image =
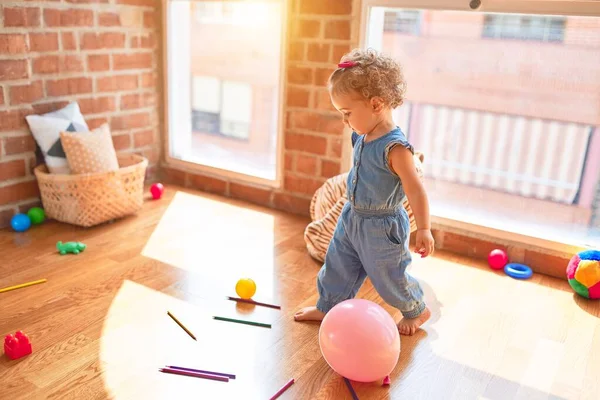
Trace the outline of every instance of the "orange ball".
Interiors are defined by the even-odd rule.
[[[240,298],[245,299],[251,299],[256,292],[256,284],[252,279],[248,278],[244,278],[237,281],[236,287],[236,292]]]

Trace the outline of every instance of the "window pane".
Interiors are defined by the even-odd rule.
[[[484,16],[484,24],[482,36],[488,38],[513,39],[520,40],[543,41],[549,42],[554,41],[562,42],[564,38],[565,26],[566,17],[554,17],[520,15],[492,14]]]
[[[389,28],[391,15],[407,15],[403,9],[374,7],[367,29],[368,45],[390,54],[403,64],[408,86],[406,103],[395,112],[396,121],[405,131],[417,150],[424,153],[426,181],[434,215],[568,243],[600,246],[600,18],[511,14],[496,14],[435,10],[419,10],[420,29],[412,35]]]
[[[221,101],[220,81],[216,78],[203,76],[194,76],[192,82],[193,86],[192,99],[192,109],[212,113],[217,113],[220,111]]]
[[[278,131],[282,26],[284,22],[283,1],[272,0],[268,1],[170,1],[168,23],[169,128],[171,157],[270,180],[276,180],[276,154]]]

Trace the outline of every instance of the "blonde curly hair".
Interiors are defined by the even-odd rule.
[[[380,97],[386,105],[393,109],[403,105],[406,88],[406,84],[401,66],[395,60],[372,49],[355,49],[341,58],[340,64],[351,62],[353,66],[337,68],[329,77],[328,86],[331,93],[338,94],[345,94],[356,92],[369,101],[372,97]]]

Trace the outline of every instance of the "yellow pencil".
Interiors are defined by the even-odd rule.
[[[168,311],[167,313],[173,320],[195,340],[197,340],[195,336],[178,320],[175,316]]]
[[[47,279],[41,279],[39,280],[25,283],[0,289],[0,293],[7,292],[13,290],[22,288],[42,283],[46,283]]]

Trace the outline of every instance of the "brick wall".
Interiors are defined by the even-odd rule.
[[[161,99],[158,85],[160,74],[160,0],[73,0],[33,1],[4,0],[0,6],[0,226],[7,225],[12,215],[18,211],[26,211],[31,205],[39,202],[37,185],[31,169],[36,165],[36,145],[24,118],[26,114],[51,112],[74,100],[78,101],[89,127],[94,128],[105,122],[110,122],[115,146],[119,152],[136,152],[149,158],[150,164],[149,174],[153,174],[160,157],[159,120]]]
[[[343,54],[358,44],[358,26],[357,17],[359,9],[357,0],[297,0],[291,2],[289,17],[289,35],[285,74],[286,96],[284,100],[285,108],[284,145],[284,175],[281,189],[275,190],[224,179],[220,177],[191,173],[171,168],[164,167],[165,180],[198,189],[251,201],[260,204],[300,214],[308,214],[310,199],[315,191],[326,179],[342,171],[343,146],[348,143],[343,137],[344,131],[340,114],[332,108],[325,85],[328,77]]]

